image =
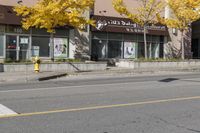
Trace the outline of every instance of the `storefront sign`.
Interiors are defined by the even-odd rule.
[[[54,38],[54,57],[58,57],[67,58],[68,56],[68,39],[64,38]]]
[[[137,46],[135,42],[124,42],[124,58],[136,58],[136,46]]]
[[[5,28],[5,32],[7,33],[11,33],[24,34],[30,34],[30,31],[28,30],[24,30],[21,26],[7,25]]]
[[[20,38],[20,44],[28,44],[28,40],[30,39],[26,38]]]
[[[132,22],[130,19],[122,18],[111,17],[99,16],[93,16],[93,19],[96,20],[96,27],[92,27],[92,31],[96,31],[113,32],[131,33],[143,33],[144,31],[143,27],[137,24]],[[147,26],[147,34],[160,35],[168,35],[168,31],[166,26],[160,25],[151,25]]]

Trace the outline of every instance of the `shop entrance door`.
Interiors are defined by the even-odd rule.
[[[120,41],[109,40],[108,43],[108,58],[122,58],[122,42]]]
[[[6,38],[6,60],[11,61],[18,61],[27,60],[28,58],[29,41],[29,37],[27,36],[10,35],[9,35],[7,35]]]
[[[29,56],[28,52],[29,46],[29,37],[27,36],[19,36],[18,47],[19,48],[18,53],[19,51],[18,56],[18,60],[23,60],[24,61],[28,59],[28,54]]]

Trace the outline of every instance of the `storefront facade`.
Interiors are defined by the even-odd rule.
[[[69,58],[69,39],[70,29],[65,27],[59,28],[56,29],[54,34],[50,35],[45,29],[40,29],[32,28],[28,30],[24,30],[21,26],[21,21],[19,17],[17,17],[13,11],[11,6],[2,6],[1,4],[0,16],[1,14],[0,21],[0,58],[1,60],[14,61],[20,61],[31,60],[32,57],[37,56],[38,56],[45,59],[58,58]]]
[[[143,28],[130,20],[125,18],[115,11],[112,5],[112,0],[95,0],[94,11],[90,14],[86,15],[87,18],[91,17],[92,19],[96,20],[96,27],[88,27],[83,31],[71,28],[64,28],[56,29],[56,33],[52,36],[43,29],[37,29],[33,28],[27,31],[23,30],[21,26],[21,20],[19,16],[18,18],[12,9],[12,7],[18,3],[11,0],[4,1],[6,5],[0,5],[0,60],[14,60],[18,61],[23,60],[28,60],[37,55],[44,59],[50,60],[52,58],[82,58],[86,60],[90,59],[95,60],[105,60],[110,58],[127,59],[144,58],[144,45]],[[160,25],[149,25],[147,29],[147,52],[149,58],[173,58],[180,57],[181,50],[180,39],[180,32],[175,32],[171,29],[167,29],[166,26]],[[138,1],[132,0],[127,0],[126,3],[128,6],[133,4],[135,8],[139,6]],[[32,5],[36,0],[31,3],[27,0],[23,0],[23,4],[28,5]],[[191,49],[188,47],[186,48],[188,55],[191,53]],[[191,45],[189,40],[187,46],[191,46]],[[165,16],[167,16],[168,12],[165,12]],[[194,40],[197,37],[193,37]]]
[[[144,58],[144,41],[143,28],[138,25],[130,20],[129,19],[114,17],[102,16],[98,16],[96,15],[92,18],[96,20],[96,27],[91,28],[92,39],[91,44],[91,53],[92,57],[100,59],[100,60],[112,58],[125,59]],[[151,58],[163,58],[164,54],[163,52],[164,46],[164,38],[168,36],[168,31],[166,27],[161,25],[150,25],[149,27],[148,25],[147,36],[147,47],[148,57]]]
[[[51,47],[50,43],[51,39],[53,39],[54,43],[54,47],[53,49],[55,58],[68,58],[69,56],[69,30],[67,29],[57,29],[55,35],[54,33],[53,38],[51,38],[50,34],[45,31],[47,30],[41,29],[34,29],[34,28],[27,31],[23,30],[21,26],[11,25],[0,25],[0,54],[1,58],[8,60],[16,61],[25,60],[29,60],[32,58],[30,57],[38,56],[43,58],[47,58],[47,59],[51,57]]]

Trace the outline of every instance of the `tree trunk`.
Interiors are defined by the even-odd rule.
[[[186,59],[185,58],[185,51],[184,38],[184,30],[182,30],[181,33],[181,52],[182,50],[181,55],[182,60]]]
[[[147,42],[146,31],[147,33],[146,29],[146,25],[144,25],[144,42],[145,54],[145,59],[149,58],[148,57],[147,52]]]
[[[51,61],[55,62],[54,61],[54,44],[53,33],[51,33],[50,38],[50,53]]]

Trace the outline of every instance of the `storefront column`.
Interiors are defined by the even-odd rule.
[[[75,42],[75,33],[74,29],[70,29],[69,34],[69,58],[74,59],[75,51],[75,45],[76,47]]]
[[[163,57],[164,59],[169,58],[169,52],[170,54],[169,50],[170,52],[169,47],[168,45],[171,45],[169,43],[171,42],[168,42],[168,37],[166,36],[164,36],[164,41],[163,46],[164,44],[163,49],[163,55],[164,53]]]

